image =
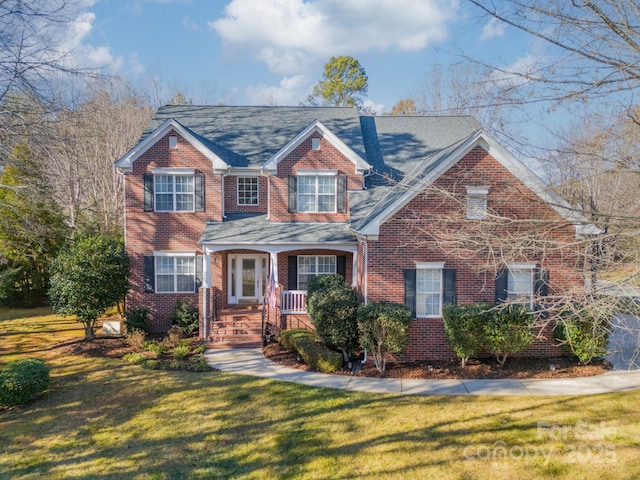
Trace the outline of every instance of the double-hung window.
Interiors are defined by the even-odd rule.
[[[336,273],[336,255],[327,255],[323,256],[298,256],[298,290],[306,290],[309,283],[312,278],[319,275],[334,274]]]
[[[196,273],[195,256],[192,255],[188,256],[155,256],[155,291],[158,293],[191,293],[195,291]]]
[[[297,203],[299,212],[319,213],[324,212],[336,212],[336,190],[337,177],[334,175],[305,175],[298,176],[297,193]]]
[[[419,318],[441,317],[442,313],[443,293],[443,281],[442,274],[444,265],[433,263],[421,263],[417,262],[416,275],[416,316]]]
[[[507,271],[507,299],[513,302],[530,306],[532,305],[534,289],[534,271],[535,265],[530,266],[528,265],[512,264]]]
[[[182,211],[193,212],[195,203],[194,175],[172,175],[159,174],[154,176],[155,211],[160,212]]]
[[[237,177],[237,193],[238,205],[245,206],[254,205],[258,205],[259,201],[258,191],[259,187],[259,177]]]

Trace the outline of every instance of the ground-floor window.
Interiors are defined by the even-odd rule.
[[[309,256],[305,255],[303,256],[298,256],[298,260],[297,264],[298,268],[298,290],[306,290],[311,278],[319,275],[334,274],[336,273],[336,255]]]
[[[155,259],[155,271],[156,275],[155,282],[157,293],[192,293],[195,289],[196,274],[195,257],[191,256],[157,256]]]
[[[416,313],[417,317],[441,317],[442,307],[442,269],[430,268],[418,268],[416,271]]]

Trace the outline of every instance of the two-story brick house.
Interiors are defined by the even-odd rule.
[[[257,345],[262,305],[271,287],[277,291],[268,315],[286,327],[308,324],[305,311],[306,284],[312,276],[333,273],[345,275],[364,301],[404,301],[415,312],[407,354],[409,358],[451,358],[453,353],[446,343],[441,317],[443,304],[502,300],[508,296],[532,304],[540,296],[584,289],[582,261],[573,245],[577,236],[594,230],[525,166],[488,136],[471,117],[361,117],[351,108],[282,107],[165,106],[158,111],[138,145],[115,164],[125,175],[125,242],[133,263],[127,308],[149,307],[155,333],[169,329],[169,315],[177,299],[188,298],[200,308],[202,337],[215,345]],[[550,339],[540,339],[526,353],[532,355],[555,353]]]

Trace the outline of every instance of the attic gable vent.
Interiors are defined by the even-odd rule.
[[[320,150],[320,138],[312,138],[312,150]]]
[[[490,188],[486,186],[467,186],[467,219],[478,220],[486,218],[487,212],[487,196]]]
[[[178,144],[178,141],[177,136],[169,136],[169,148],[172,149],[176,149]]]

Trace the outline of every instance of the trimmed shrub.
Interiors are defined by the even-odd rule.
[[[130,311],[126,314],[125,325],[128,333],[131,333],[137,330],[141,331],[149,335],[149,331],[150,321],[149,323],[150,310],[146,308],[138,308]]]
[[[494,354],[499,365],[503,366],[506,361],[509,354],[519,352],[530,345],[535,338],[531,329],[532,312],[529,308],[523,305],[515,304],[509,304],[488,317],[483,326],[483,341],[485,349]]]
[[[395,303],[374,303],[359,306],[357,317],[360,335],[360,345],[371,352],[376,362],[376,367],[381,373],[385,370],[388,353],[402,353],[408,344],[409,336],[409,328],[412,317],[412,311],[403,304]]]
[[[453,349],[461,361],[461,365],[464,369],[469,358],[475,356],[482,350],[483,336],[483,326],[491,316],[490,307],[488,304],[472,304],[468,305],[445,305],[443,308],[443,318],[444,328],[449,344]]]
[[[357,313],[358,305],[357,294],[341,275],[334,274],[316,276],[310,281],[307,292],[307,304],[308,314],[317,335],[322,342],[329,347],[341,351],[345,362],[348,362],[351,354],[356,348],[358,344],[358,334]]]
[[[9,406],[15,406],[25,404],[40,397],[48,387],[50,382],[49,369],[41,359],[21,359],[9,363],[0,372],[0,405]]]
[[[144,342],[143,347],[146,351],[153,353],[156,358],[161,356],[165,354],[169,351],[169,347],[165,345],[161,344],[155,340]]]
[[[288,350],[292,352],[297,352],[295,345],[296,340],[301,337],[310,337],[311,339],[315,339],[315,335],[312,331],[302,328],[297,328],[295,329],[291,329],[283,330],[280,335],[280,341],[284,347]]]
[[[281,342],[287,349],[298,353],[306,364],[310,366],[313,370],[318,370],[324,373],[332,373],[340,369],[343,363],[343,359],[340,353],[330,350],[327,346],[320,342],[316,341],[316,337],[314,333],[305,329],[292,329],[290,330],[284,330],[281,334]]]
[[[199,315],[198,308],[192,304],[190,300],[186,299],[178,299],[170,316],[171,324],[183,327],[185,335],[191,336],[198,332],[199,328]]]
[[[557,315],[557,324],[554,330],[554,336],[563,344],[567,346],[570,350],[579,360],[581,364],[587,364],[591,362],[594,357],[602,356],[606,354],[610,331],[610,327],[609,322],[605,316],[601,316],[597,317],[580,305],[575,304],[564,309]]]

